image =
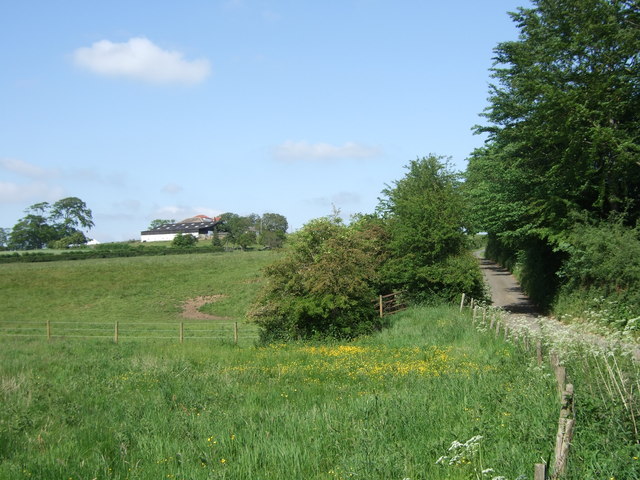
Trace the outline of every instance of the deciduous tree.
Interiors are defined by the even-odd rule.
[[[420,299],[439,297],[449,298],[462,292],[478,297],[482,296],[482,282],[473,260],[465,257],[466,244],[464,202],[460,189],[460,175],[452,171],[445,158],[432,155],[411,161],[407,167],[408,172],[404,177],[385,189],[379,207],[380,212],[387,221],[391,238],[389,244],[390,258],[386,265],[385,270],[391,284]]]

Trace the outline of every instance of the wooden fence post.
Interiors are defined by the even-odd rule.
[[[180,331],[179,335],[180,339],[180,343],[183,343],[184,339],[184,322],[180,322]]]
[[[46,326],[47,340],[50,341],[51,339],[51,327],[50,322],[48,319],[46,322]]]
[[[464,304],[465,298],[465,293],[462,293],[460,307],[460,312],[462,312]]]
[[[381,319],[384,315],[383,298],[383,297],[381,294],[379,297],[379,315]]]
[[[474,323],[475,324],[477,312],[477,306],[474,306],[473,308],[472,319],[472,323]]]
[[[535,464],[534,480],[546,480],[546,465],[544,464]]]
[[[119,334],[119,322],[117,321],[115,322],[114,337],[114,343],[118,344]]]
[[[559,420],[555,451],[555,460],[553,472],[553,477],[556,478],[564,474],[566,468],[568,452],[574,429],[575,420],[569,417],[573,415],[573,400],[574,390],[572,384],[567,384],[562,396],[562,406]]]
[[[234,322],[234,344],[237,345],[238,343],[238,322]]]

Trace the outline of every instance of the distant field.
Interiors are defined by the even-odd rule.
[[[247,308],[260,286],[261,268],[275,260],[280,255],[276,252],[230,252],[222,254],[175,255],[153,257],[139,257],[56,262],[0,265],[0,321],[65,321],[80,322],[99,321],[158,322],[178,320],[185,301],[200,296],[223,295],[226,299],[218,304],[218,312],[213,306],[207,307],[211,313],[242,322]]]

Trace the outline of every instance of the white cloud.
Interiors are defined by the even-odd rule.
[[[157,46],[148,39],[141,37],[135,37],[124,43],[115,43],[108,40],[103,40],[96,42],[90,47],[82,47],[74,51],[73,58],[76,64],[93,72],[101,75],[132,78],[152,83],[162,84],[177,83],[191,85],[202,82],[210,73],[210,63],[207,59],[185,60],[181,52],[164,50]]]
[[[318,143],[312,144],[305,141],[292,141],[288,140],[274,149],[274,155],[276,159],[284,161],[309,160],[314,161],[318,161],[342,159],[360,159],[377,157],[382,153],[380,147],[372,147],[352,142],[347,142],[341,146],[332,145],[327,143]]]
[[[44,182],[35,182],[27,184],[20,184],[0,181],[0,203],[26,203],[32,201],[38,201],[36,202],[57,200],[64,196],[64,191],[61,187],[49,185]]]
[[[36,165],[18,159],[6,158],[0,158],[0,168],[13,173],[30,178],[40,178],[53,175],[55,172],[46,170]]]

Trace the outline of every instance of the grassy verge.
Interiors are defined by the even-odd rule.
[[[516,348],[475,331],[451,309],[414,309],[399,315],[392,330],[353,343],[275,345],[261,348],[220,345],[128,342],[118,345],[103,341],[0,341],[0,393],[4,407],[0,413],[0,478],[78,479],[219,478],[399,479],[482,478],[481,471],[491,468],[510,479],[532,472],[533,464],[553,449],[558,402],[551,378],[531,366]],[[456,461],[450,458],[436,464],[439,457],[453,455],[448,449],[455,440],[463,444],[476,436],[483,436]]]

